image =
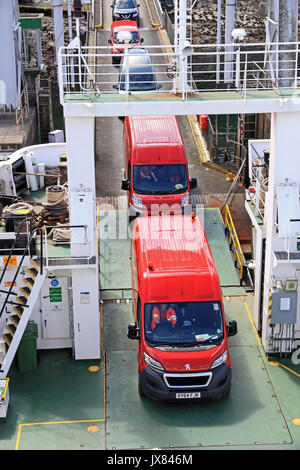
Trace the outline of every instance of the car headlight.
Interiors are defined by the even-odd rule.
[[[137,16],[137,13],[133,13],[132,16],[135,17]]]
[[[120,14],[115,12],[114,15],[116,17],[120,17],[121,15]]]
[[[181,205],[182,207],[187,206],[190,202],[190,198],[189,191],[186,195],[181,198]]]
[[[136,196],[134,192],[132,195],[132,202],[135,206],[140,207],[142,207],[143,206],[142,199]]]
[[[228,357],[228,352],[226,349],[225,352],[215,360],[211,366],[211,369],[219,366],[227,361]]]
[[[144,360],[147,365],[157,370],[164,371],[164,369],[160,362],[157,361],[150,356],[144,352]]]

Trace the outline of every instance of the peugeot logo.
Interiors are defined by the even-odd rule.
[[[185,366],[186,370],[190,370],[190,364],[185,364]]]

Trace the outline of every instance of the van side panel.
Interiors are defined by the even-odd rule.
[[[125,120],[123,134],[123,155],[124,165],[125,177],[127,180],[128,176],[128,165],[130,157],[131,142],[131,138],[130,131],[131,133],[130,125],[127,117],[126,116]]]

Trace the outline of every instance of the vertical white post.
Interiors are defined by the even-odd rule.
[[[279,0],[279,42],[291,42],[295,43],[298,42],[298,0]],[[290,88],[294,86],[294,72],[296,59],[295,44],[290,45],[286,44],[279,48],[279,87]],[[280,49],[284,49],[286,51],[281,53]]]
[[[71,229],[71,256],[88,258],[92,255],[90,261],[94,267],[72,269],[73,318],[74,324],[74,337],[75,359],[100,358],[100,332],[99,309],[99,283],[97,241],[96,196],[95,192],[94,133],[94,127],[95,121],[93,117],[66,117],[65,121],[68,162],[68,184],[70,207],[70,225],[85,225],[87,229],[77,228]]]
[[[60,48],[60,47],[64,47],[64,34],[63,13],[63,8],[62,10],[63,5],[62,0],[52,0],[53,9],[54,25],[55,41],[56,59],[56,63],[58,63],[58,52]]]
[[[178,42],[179,64],[179,78],[181,86],[181,92],[184,99],[187,86],[187,58],[182,53],[186,41],[187,11],[187,0],[179,0],[179,23]]]
[[[67,4],[68,14],[68,27],[69,43],[71,42],[73,38],[72,27],[72,19],[71,4],[71,0],[68,0],[68,6]],[[70,59],[69,68],[68,72],[70,73],[70,82],[73,89],[75,87],[74,68],[74,61],[72,57]]]
[[[218,0],[217,19],[217,42],[218,46],[220,45],[221,41],[221,22],[222,4],[222,0]],[[220,47],[217,48],[216,67],[216,83],[218,84],[220,81],[220,56],[219,51],[220,53]]]
[[[226,52],[224,62],[225,60],[224,77],[224,83],[232,83],[233,79],[233,53],[233,46],[228,45],[232,42],[231,33],[235,26],[235,16],[236,0],[226,0],[225,11],[225,45],[226,43],[225,52]]]
[[[18,100],[19,95],[18,84],[17,52],[15,47],[14,38],[14,28],[16,19],[14,15],[14,2],[8,1],[2,1],[0,4],[0,65],[0,106],[5,106],[14,108]]]

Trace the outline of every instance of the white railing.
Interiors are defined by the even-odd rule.
[[[252,205],[255,210],[255,215],[263,220],[264,220],[265,208],[265,200],[266,194],[268,190],[268,167],[264,162],[263,158],[259,158],[257,161],[252,164],[252,169],[250,181],[249,194],[249,198]]]
[[[47,269],[54,266],[79,265],[87,265],[96,263],[96,251],[95,249],[96,243],[93,235],[89,241],[87,225],[80,225],[60,224],[62,225],[44,226],[43,249],[43,261],[44,265]],[[74,234],[74,230],[82,232],[82,245],[86,245],[88,249],[88,254],[81,256],[71,254],[71,245],[72,231]],[[70,248],[70,252],[69,256],[63,255],[64,256],[55,255],[53,251],[50,255],[50,245],[63,245]],[[66,230],[66,234],[62,233],[62,241],[53,241],[52,236],[55,237],[55,231],[59,232],[61,230]],[[48,234],[47,230],[51,230]],[[60,234],[58,232],[58,239]]]
[[[129,72],[120,88],[120,68],[112,65],[112,46],[84,47],[80,49],[60,48],[58,62],[61,103],[63,104],[65,96],[82,94],[91,99],[103,95],[123,94],[128,95],[143,88],[145,93],[166,93],[181,94],[184,100],[195,92],[220,92],[235,91],[246,99],[250,91],[272,91],[274,96],[290,96],[297,92],[299,78],[298,43],[280,43],[268,44],[268,48],[264,43],[251,43],[253,44],[225,45],[212,44],[198,45],[192,45],[193,55],[176,54],[174,46],[144,46],[149,53],[155,73],[153,78],[138,65],[134,72]]]

